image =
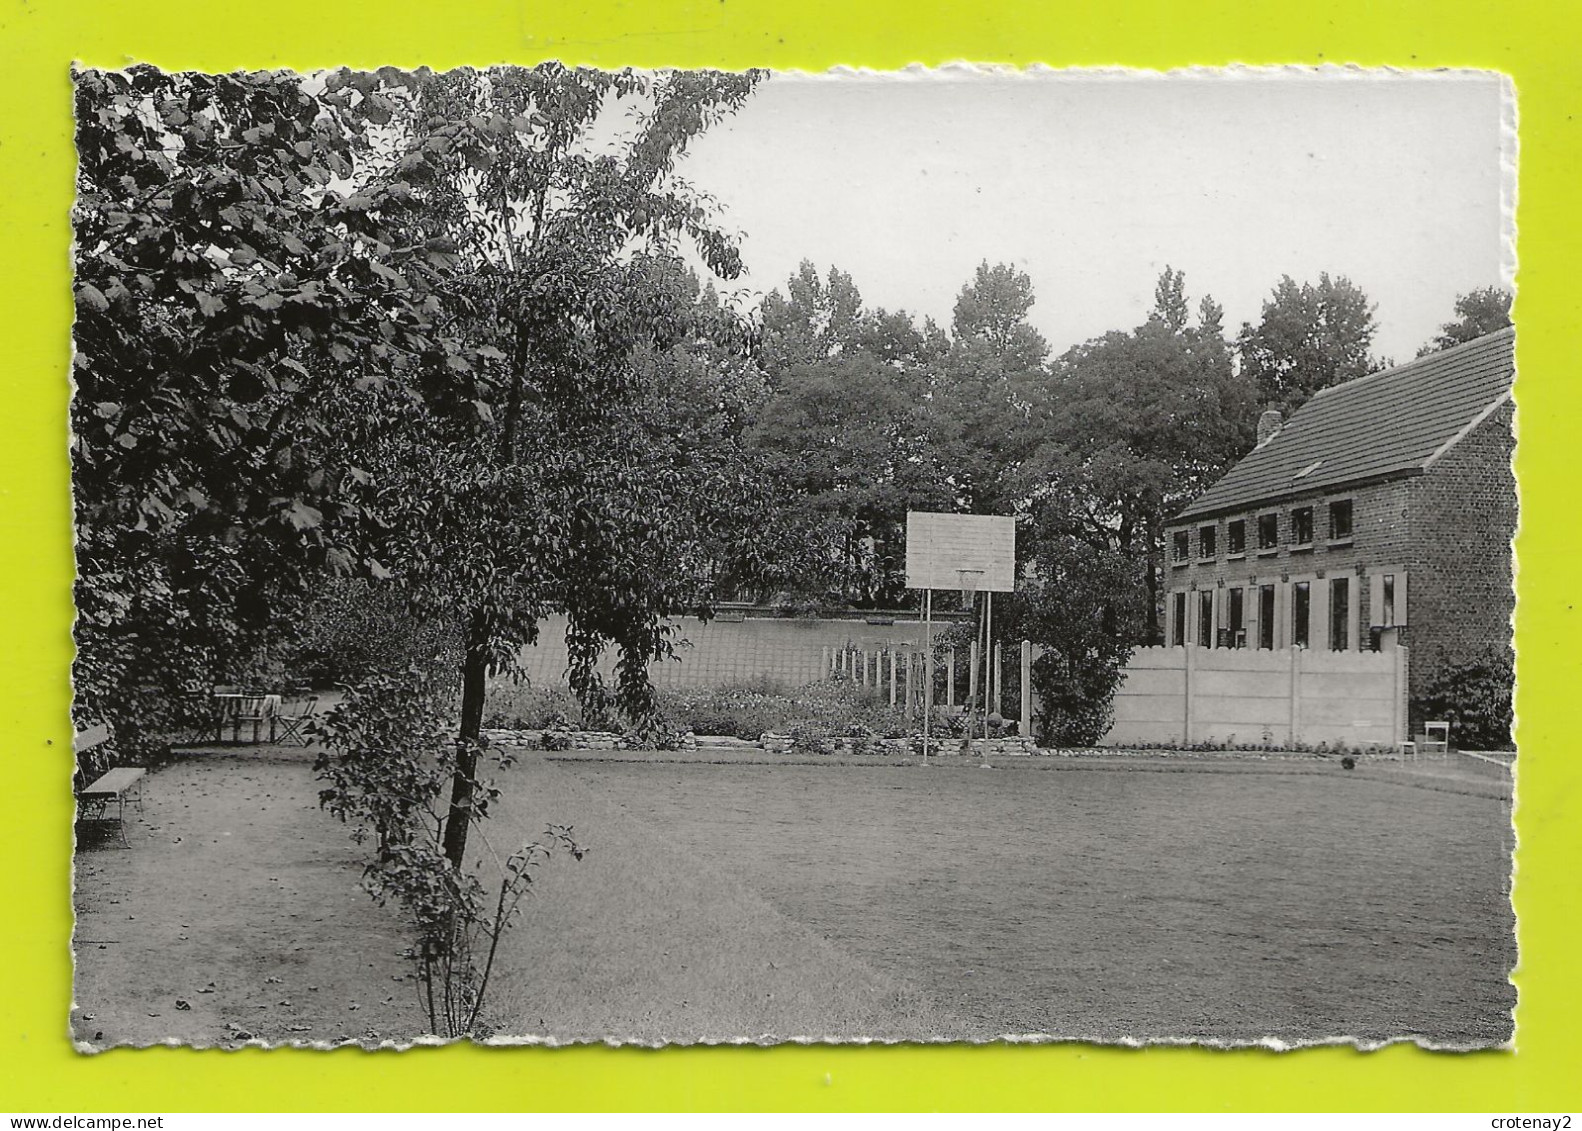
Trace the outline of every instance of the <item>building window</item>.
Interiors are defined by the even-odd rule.
[[[1275,646],[1275,622],[1276,614],[1275,587],[1272,583],[1259,586],[1258,599],[1259,603],[1258,620],[1258,648],[1272,651]]]
[[[1227,646],[1234,648],[1245,648],[1246,642],[1244,615],[1244,589],[1231,587],[1228,591],[1227,602]]]
[[[1374,620],[1383,627],[1394,627],[1396,623],[1395,605],[1396,601],[1396,579],[1394,574],[1384,574],[1381,587],[1382,595],[1382,608],[1374,612]]]
[[[1291,637],[1292,647],[1310,648],[1310,618],[1311,604],[1310,583],[1305,581],[1292,584],[1292,630]]]
[[[1278,520],[1278,514],[1268,514],[1258,517],[1258,547],[1261,553],[1277,550],[1279,543]]]
[[[1350,587],[1349,578],[1332,578],[1330,582],[1329,641],[1330,651],[1345,651],[1349,648],[1350,628],[1350,618],[1349,605]]]
[[[1175,646],[1183,646],[1185,642],[1186,604],[1186,592],[1175,592],[1173,596],[1173,604],[1171,622],[1171,643]]]
[[[1198,622],[1197,643],[1204,647],[1212,647],[1214,643],[1213,636],[1213,590],[1203,590],[1199,592],[1198,607]]]
[[[1353,514],[1352,499],[1332,501],[1329,505],[1329,540],[1333,542],[1349,541],[1352,537],[1353,529]]]
[[[1205,526],[1200,528],[1199,535],[1199,555],[1201,559],[1212,560],[1216,555],[1216,526]]]
[[[1189,531],[1178,531],[1173,534],[1172,557],[1174,562],[1183,563],[1188,560],[1190,551],[1189,542]]]
[[[1294,509],[1291,516],[1292,522],[1292,543],[1297,546],[1310,546],[1313,542],[1313,507],[1303,507]]]
[[[1227,556],[1236,557],[1245,554],[1245,544],[1246,525],[1245,520],[1235,520],[1227,523],[1227,543],[1226,548]]]

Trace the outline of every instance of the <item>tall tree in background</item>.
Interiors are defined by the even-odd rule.
[[[1419,351],[1417,356],[1422,357],[1498,331],[1511,325],[1510,310],[1513,299],[1511,292],[1496,286],[1487,286],[1458,296],[1454,305],[1455,319],[1442,325],[1439,334]]]
[[[1366,374],[1377,366],[1370,353],[1376,329],[1374,304],[1349,279],[1322,273],[1317,283],[1296,284],[1289,276],[1284,276],[1264,303],[1258,324],[1245,324],[1238,339],[1242,370],[1256,382],[1266,407],[1274,407],[1288,415],[1320,389]]]
[[[1131,640],[1159,641],[1159,598],[1164,526],[1169,516],[1222,475],[1251,445],[1259,394],[1250,376],[1235,369],[1223,334],[1221,308],[1208,296],[1199,303],[1196,325],[1188,318],[1182,273],[1166,268],[1156,290],[1156,305],[1146,322],[1129,333],[1115,331],[1071,349],[1053,365],[1049,397],[1039,406],[1036,426],[1043,442],[1021,470],[1020,485],[1032,519],[1033,555],[1049,559],[1039,566],[1053,577],[1076,567],[1084,554],[1131,565],[1135,597],[1118,591],[1112,623]],[[1108,572],[1117,577],[1124,571],[1118,563]]]
[[[1028,424],[1028,407],[1046,383],[1047,342],[1027,320],[1035,299],[1030,277],[1009,264],[989,265],[985,260],[958,295],[952,323],[953,336],[949,351],[942,357],[932,387],[930,414],[932,445],[942,461],[954,499],[951,508],[974,513],[1011,513],[1016,505],[1014,481],[1016,468],[1035,446]]]
[[[832,267],[825,282],[811,263],[804,263],[783,294],[777,290],[765,298],[759,355],[768,392],[749,439],[780,494],[781,507],[762,533],[775,547],[781,566],[766,579],[775,595],[819,605],[883,606],[903,600],[904,518],[908,509],[948,506],[949,496],[928,441],[929,388],[948,343],[932,322],[919,327],[905,313],[866,308],[850,276]]]

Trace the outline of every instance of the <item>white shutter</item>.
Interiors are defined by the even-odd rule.
[[[1329,625],[1330,589],[1328,579],[1315,579],[1310,582],[1309,629],[1309,647],[1315,651],[1327,651],[1329,647]]]
[[[1360,607],[1361,598],[1360,589],[1360,581],[1353,573],[1348,586],[1347,632],[1347,649],[1355,653],[1361,646]]]
[[[1274,647],[1278,650],[1289,647],[1291,635],[1291,586],[1289,582],[1281,581],[1276,586]]]
[[[1384,575],[1382,571],[1375,570],[1371,574],[1369,580],[1369,617],[1370,627],[1383,625],[1383,611]]]

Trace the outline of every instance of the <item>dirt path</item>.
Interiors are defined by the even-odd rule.
[[[81,1045],[94,1048],[167,1042],[205,1046],[259,1039],[270,1043],[360,1041],[413,1037],[425,1026],[401,951],[406,942],[396,912],[379,909],[357,885],[364,857],[342,827],[319,811],[310,753],[252,752],[198,754],[147,775],[144,816],[126,822],[130,850],[94,833],[76,853],[76,980],[71,1030]]]

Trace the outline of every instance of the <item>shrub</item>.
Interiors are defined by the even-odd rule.
[[[1512,745],[1514,671],[1510,650],[1506,648],[1487,648],[1480,652],[1441,663],[1421,698],[1414,703],[1412,713],[1416,722],[1447,720],[1451,723],[1452,742],[1459,748],[1482,749],[1509,749]]]
[[[353,840],[376,839],[377,853],[363,869],[362,885],[380,906],[393,902],[406,910],[416,937],[406,955],[416,964],[417,981],[432,1032],[447,1038],[477,1033],[500,940],[516,918],[532,889],[533,873],[558,850],[580,860],[583,854],[568,826],[549,825],[541,840],[527,844],[500,863],[489,888],[473,873],[452,867],[444,852],[442,824],[434,819],[457,764],[448,688],[418,670],[400,676],[371,676],[325,718],[321,732],[325,745],[314,768],[325,785],[318,796],[322,809],[354,827]],[[486,781],[476,781],[469,821],[481,820],[500,792]]]
[[[376,674],[404,671],[412,667],[455,669],[459,666],[459,635],[453,626],[437,619],[419,619],[393,601],[390,591],[361,580],[341,580],[328,583],[322,591],[302,603],[298,614],[300,626],[295,652],[285,661],[285,668],[316,689],[356,683]]]
[[[486,698],[484,724],[488,728],[541,730],[554,728],[589,729],[582,709],[574,694],[567,689],[552,687],[537,687],[526,683],[502,680],[490,685]]]
[[[901,711],[893,709],[875,692],[844,681],[816,682],[791,691],[778,691],[762,685],[664,692],[659,696],[660,714],[669,727],[676,731],[731,736],[754,741],[766,732],[795,734],[798,728],[826,731],[825,737],[905,737],[914,729]]]

